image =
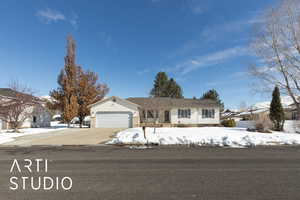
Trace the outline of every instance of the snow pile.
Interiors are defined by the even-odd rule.
[[[57,131],[66,129],[66,126],[62,125],[52,125],[51,127],[43,128],[29,128],[19,129],[19,133],[14,132],[10,132],[13,130],[0,130],[0,144],[1,144],[14,141],[14,138],[23,136],[27,135],[31,135],[35,134],[52,132],[53,131]]]
[[[143,132],[141,128],[136,128],[128,129],[124,131],[118,133],[115,138],[108,142],[107,144],[144,144],[149,143],[163,145],[188,145],[211,146],[218,146],[222,147],[226,146],[231,147],[248,147],[260,145],[295,145],[300,144],[300,134],[289,134],[281,132],[275,132],[271,134],[258,133],[254,132],[249,132],[242,128],[234,128],[212,127],[206,127],[202,128],[147,128],[146,133],[147,141],[144,137]]]

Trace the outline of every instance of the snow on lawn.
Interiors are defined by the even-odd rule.
[[[293,145],[300,144],[300,134],[290,134],[281,132],[267,133],[248,132],[243,128],[235,128],[213,127],[204,127],[202,128],[146,128],[146,136],[147,140],[144,139],[142,128],[136,128],[128,129],[118,133],[115,138],[114,138],[106,144],[143,144],[150,143],[162,145],[187,145],[211,146],[215,146],[242,147],[248,147],[260,145]]]
[[[11,130],[0,130],[0,144],[1,144],[13,141],[14,139],[14,138],[22,136],[36,134],[40,133],[44,133],[61,130],[68,128],[65,126],[67,125],[55,123],[53,125],[51,122],[51,127],[43,128],[29,128],[19,129],[19,132],[21,133],[11,132]]]

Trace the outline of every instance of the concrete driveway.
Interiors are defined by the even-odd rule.
[[[72,128],[64,130],[46,133],[37,134],[18,137],[12,142],[1,144],[1,146],[13,146],[15,145],[20,146],[43,145],[95,145],[103,143],[109,140],[113,135],[122,130],[123,129],[98,128],[100,129],[85,128],[79,129],[81,128]]]

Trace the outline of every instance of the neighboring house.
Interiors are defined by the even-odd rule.
[[[110,128],[114,127],[123,128],[128,128],[142,126],[194,126],[217,125],[220,123],[220,110],[219,105],[217,102],[210,100],[184,99],[166,98],[134,98],[122,99],[118,97],[111,97],[100,101],[90,105],[91,113],[91,127],[101,128],[102,127]]]
[[[268,116],[269,114],[269,108],[260,108],[262,109],[258,109],[252,110],[254,109],[248,109],[250,110],[239,113],[234,116],[236,118],[240,118],[244,121],[258,120],[260,117],[264,116]]]
[[[235,119],[237,118],[241,118],[244,121],[249,121],[256,120],[263,116],[269,116],[270,104],[269,100],[264,102],[260,102],[253,105],[251,107],[244,111],[233,114],[229,117],[226,118],[230,118]],[[293,104],[293,100],[288,96],[282,96],[281,98],[281,102],[284,110],[285,116],[285,120],[296,120],[297,118],[297,114],[295,105]]]
[[[222,112],[221,115],[221,121],[223,120],[234,119],[232,120],[239,121],[243,119],[240,117],[238,117],[239,112],[228,110],[226,110]]]
[[[256,120],[263,116],[269,116],[269,108],[263,108],[259,109],[250,109],[247,111],[239,113],[229,118],[233,118],[233,119],[237,118],[241,118],[241,120],[246,121]],[[284,108],[285,120],[297,120],[297,114],[296,110],[291,107],[286,107]]]
[[[48,108],[52,117],[52,121],[63,121],[62,114],[62,112],[58,109],[49,109],[48,103],[53,104],[57,101],[55,99],[50,96],[40,96],[39,98],[41,99],[42,103],[43,106]]]
[[[33,97],[36,98],[36,104],[37,105],[28,107],[26,113],[27,111],[31,113],[31,116],[26,119],[20,128],[33,128],[46,127],[50,127],[51,117],[51,115],[48,110],[43,104],[43,101],[40,101],[37,97]],[[16,96],[17,92],[11,89],[7,88],[0,88],[0,95],[2,99],[7,99],[9,102],[9,99],[16,98]],[[0,129],[9,129],[9,123],[5,122],[5,121],[0,119]]]
[[[299,118],[296,106],[293,102],[293,104],[291,104],[289,109],[287,113],[285,113],[286,117],[287,117],[292,120],[298,120]]]

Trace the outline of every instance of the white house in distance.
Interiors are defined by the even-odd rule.
[[[127,128],[143,126],[155,126],[176,127],[187,126],[185,127],[210,126],[219,125],[220,121],[220,107],[217,102],[210,100],[188,99],[180,99],[160,97],[158,98],[132,98],[124,99],[117,97],[111,97],[90,105],[91,113],[91,128]]]
[[[26,118],[26,119],[20,128],[35,128],[46,127],[50,127],[51,119],[51,115],[45,106],[44,107],[43,101],[39,101],[38,97],[37,99],[37,103],[35,106],[31,106],[27,108],[29,110],[25,111],[31,113],[30,117]],[[5,98],[9,99],[17,97],[16,96],[17,92],[11,89],[7,88],[0,88],[0,94],[1,98]],[[9,129],[9,123],[4,122],[0,117],[0,129]]]
[[[244,121],[251,120],[255,120],[262,116],[268,116],[269,114],[270,106],[271,102],[270,101],[267,101],[263,102],[259,102],[251,106],[247,109],[239,112],[225,112],[221,113],[222,119],[235,119],[236,121],[240,121],[240,120]],[[298,119],[297,114],[296,108],[291,97],[287,96],[283,96],[281,97],[281,101],[285,114],[285,120],[294,120]]]

